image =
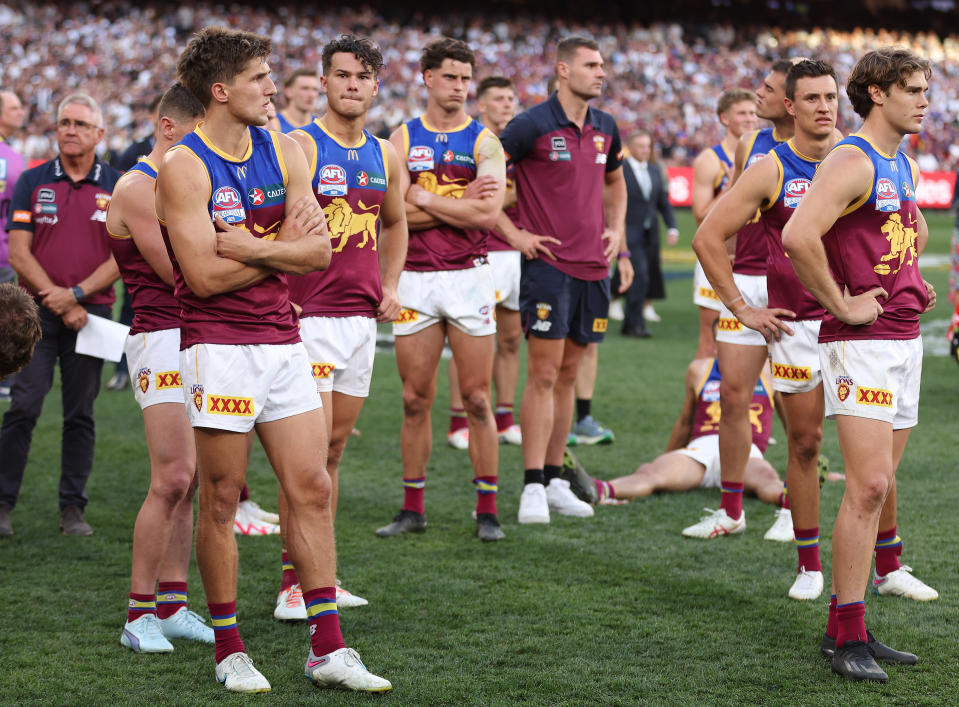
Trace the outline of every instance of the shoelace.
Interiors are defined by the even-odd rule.
[[[247,654],[240,653],[235,656],[231,664],[230,668],[235,672],[238,677],[253,677],[257,672],[253,666],[252,661]]]
[[[159,620],[154,614],[148,614],[144,616],[145,619],[143,632],[145,637],[152,638],[159,638],[164,637]]]
[[[293,585],[288,593],[285,605],[289,608],[297,607],[303,600],[302,590],[300,585]]]
[[[205,620],[200,615],[188,609],[185,611],[179,612],[175,614],[178,622],[194,622],[205,626]]]

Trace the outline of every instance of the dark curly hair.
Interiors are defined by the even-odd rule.
[[[11,283],[0,284],[0,379],[19,370],[29,362],[32,357],[34,349],[42,334],[36,302],[21,288]]]
[[[850,74],[847,83],[847,94],[856,113],[865,119],[869,114],[874,104],[869,92],[869,86],[876,85],[886,94],[894,83],[905,89],[908,77],[917,72],[922,72],[927,80],[931,77],[932,70],[930,62],[904,47],[889,46],[868,52],[860,58]]]
[[[228,83],[244,70],[250,59],[269,57],[272,47],[270,37],[219,26],[211,26],[203,29],[193,36],[179,58],[177,65],[177,79],[207,108],[212,100],[211,88],[214,83]]]

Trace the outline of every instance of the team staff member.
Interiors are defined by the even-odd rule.
[[[96,101],[86,94],[76,93],[65,97],[58,107],[56,129],[60,154],[54,159],[24,172],[16,184],[9,223],[10,259],[21,283],[38,299],[43,335],[31,362],[19,374],[11,392],[12,401],[0,429],[0,507],[14,508],[25,470],[33,432],[46,395],[52,383],[54,366],[59,362],[63,389],[63,437],[59,491],[60,527],[65,534],[90,535],[93,531],[84,518],[85,486],[92,469],[95,436],[94,401],[99,391],[103,360],[75,353],[76,333],[86,324],[88,313],[108,318],[115,297],[111,286],[120,275],[110,250],[105,226],[106,210],[119,173],[96,157],[95,146],[103,139],[102,114]]]
[[[154,211],[156,168],[165,151],[194,129],[205,113],[201,104],[184,86],[175,83],[158,102],[156,136],[152,152],[132,166],[117,183],[106,221],[112,251],[130,296],[134,315],[125,350],[132,373],[133,393],[142,410],[151,467],[150,486],[134,525],[129,608],[120,643],[136,652],[172,652],[171,638],[187,638],[213,644],[214,631],[187,607],[187,577],[193,542],[193,500],[195,489],[196,454],[193,436],[185,408],[179,366],[180,315],[173,289],[173,271]]]
[[[623,292],[632,284],[633,272],[625,242],[626,189],[621,164],[621,140],[613,117],[588,105],[590,100],[600,95],[605,74],[597,42],[583,37],[570,37],[558,42],[556,57],[557,91],[545,102],[515,117],[500,136],[515,173],[521,224],[528,233],[551,236],[561,241],[548,247],[556,259],[538,258],[523,263],[520,310],[528,340],[528,375],[522,401],[521,422],[525,477],[519,512],[520,523],[547,523],[551,509],[561,514],[588,517],[593,514],[592,507],[577,499],[559,476],[573,413],[573,385],[588,343],[602,341],[607,323],[609,300],[609,263],[617,254]]]
[[[503,205],[506,178],[505,159],[499,140],[485,127],[468,116],[465,107],[476,59],[467,43],[444,37],[428,44],[422,52],[420,66],[429,97],[425,114],[402,125],[390,138],[406,168],[400,170],[401,190],[406,196],[406,213],[411,233],[405,266],[398,285],[402,312],[393,327],[399,373],[403,383],[403,421],[401,433],[404,497],[403,507],[390,524],[375,531],[381,538],[427,528],[423,497],[432,442],[430,412],[435,396],[435,382],[444,340],[448,338],[457,368],[469,426],[469,448],[477,494],[476,515],[478,536],[485,542],[503,539],[497,512],[498,446],[497,431],[490,404],[490,384],[494,351],[494,287],[487,256],[487,230],[493,227]]]

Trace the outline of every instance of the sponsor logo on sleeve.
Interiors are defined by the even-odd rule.
[[[334,164],[323,165],[320,171],[320,178],[317,193],[324,196],[344,196],[348,193],[348,188],[345,170],[341,166]]]
[[[412,146],[410,149],[407,162],[409,171],[416,172],[432,170],[434,167],[434,152],[432,148],[428,146]]]
[[[809,180],[804,178],[795,178],[786,183],[784,190],[783,204],[788,208],[796,208],[802,198],[805,194],[811,184]]]

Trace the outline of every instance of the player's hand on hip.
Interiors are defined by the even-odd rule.
[[[327,229],[324,214],[317,201],[312,195],[302,197],[296,201],[289,213],[284,219],[276,238],[280,241],[294,241],[309,235],[327,235]]]
[[[933,286],[930,282],[923,280],[926,290],[928,298],[928,303],[925,309],[924,308],[924,313],[932,310],[936,305],[937,300],[937,296],[935,290]]]
[[[494,196],[498,190],[501,182],[491,175],[485,175],[479,177],[468,184],[461,198],[472,199],[477,199],[488,198]]]
[[[76,304],[63,314],[61,318],[65,326],[77,332],[86,325],[88,318],[87,312],[85,308],[78,304]]]
[[[759,332],[769,342],[773,340],[780,341],[783,333],[791,336],[795,332],[779,317],[795,317],[795,312],[781,308],[755,308],[745,305],[733,313],[741,321],[743,325]]]
[[[549,248],[547,244],[561,245],[561,241],[555,237],[536,234],[523,229],[518,229],[518,241],[517,248],[527,260],[535,259],[541,256],[545,256],[556,261],[556,257]]]
[[[888,297],[888,293],[881,287],[874,288],[853,297],[846,286],[844,293],[845,310],[840,314],[836,314],[837,318],[850,325],[869,325],[875,322],[883,312],[883,308],[878,301],[878,297]]]
[[[620,283],[618,291],[621,294],[627,291],[633,282],[635,274],[631,260],[627,257],[620,257],[617,262],[617,268],[619,273]]]
[[[377,323],[388,323],[397,320],[399,317],[401,307],[397,292],[394,288],[382,287],[383,296],[376,310],[376,319]]]

